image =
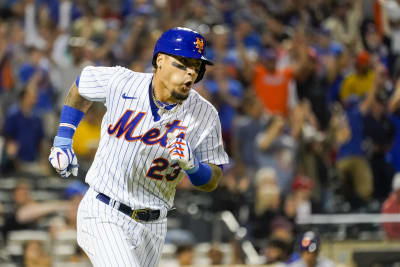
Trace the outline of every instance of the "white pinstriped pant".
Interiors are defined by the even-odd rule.
[[[111,266],[122,267],[126,266],[143,267],[157,266],[160,260],[163,246],[167,229],[167,219],[164,218],[154,222],[146,223],[139,223],[129,217],[116,209],[96,199],[97,192],[90,188],[87,192],[79,205],[77,219],[77,240],[79,245],[86,253],[95,267],[107,267]]]

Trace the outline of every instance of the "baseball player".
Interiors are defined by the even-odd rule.
[[[100,143],[93,162],[86,176],[86,181],[90,187],[80,204],[77,217],[77,235],[78,243],[86,252],[94,266],[157,266],[161,255],[167,228],[167,211],[172,209],[176,186],[185,175],[197,189],[210,192],[217,187],[222,175],[222,165],[229,162],[223,147],[220,123],[216,109],[196,92],[190,88],[202,79],[208,65],[213,65],[204,55],[205,45],[204,37],[198,33],[186,28],[173,28],[163,33],[156,43],[153,55],[154,73],[138,73],[122,67],[86,67],[70,89],[60,116],[60,124],[49,158],[50,163],[62,177],[76,176],[78,171],[77,159],[72,148],[72,138],[76,128],[93,101],[103,102],[107,109],[102,121]]]

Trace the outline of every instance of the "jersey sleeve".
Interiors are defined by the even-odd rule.
[[[201,135],[199,139],[199,143],[194,150],[194,154],[197,159],[201,162],[209,163],[217,165],[221,165],[229,163],[229,159],[227,154],[224,149],[221,130],[221,125],[218,116],[217,117],[211,125],[211,126],[206,128],[207,130]]]
[[[80,95],[88,100],[92,101],[96,101],[105,103],[107,95],[109,95],[109,83],[113,75],[117,72],[118,68],[116,67],[100,67],[88,66],[83,69],[80,76],[79,81],[78,90]]]

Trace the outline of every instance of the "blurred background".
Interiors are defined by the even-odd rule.
[[[207,40],[206,56],[215,62],[195,89],[219,110],[225,147],[230,157],[230,164],[224,168],[224,177],[216,192],[206,193],[194,191],[186,178],[181,182],[176,197],[176,212],[168,221],[168,234],[160,266],[209,265],[328,266],[400,266],[400,207],[400,0],[97,0],[0,0],[0,228],[0,266],[90,266],[87,258],[76,244],[76,208],[86,189],[84,178],[94,156],[100,136],[100,125],[105,109],[101,104],[94,104],[79,126],[74,137],[74,148],[80,164],[79,179],[60,179],[50,167],[47,158],[58,124],[59,113],[68,89],[85,66],[123,66],[139,72],[152,72],[151,60],[154,43],[163,31],[176,26],[183,26],[199,31]]]

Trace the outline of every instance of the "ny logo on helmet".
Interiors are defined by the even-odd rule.
[[[202,53],[202,51],[204,48],[204,40],[202,38],[196,37],[196,41],[195,43],[199,53]]]

